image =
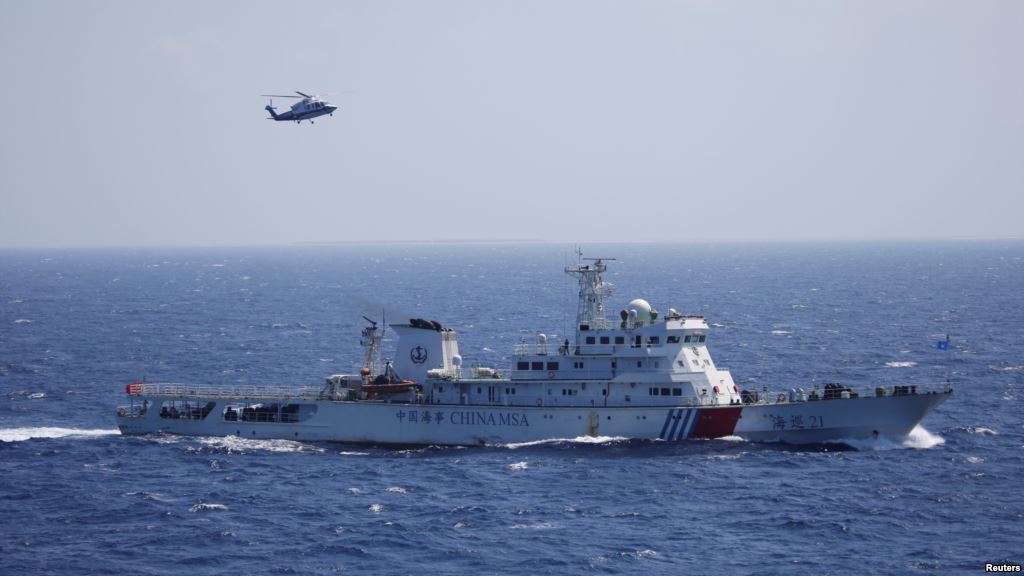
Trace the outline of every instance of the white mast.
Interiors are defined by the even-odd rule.
[[[381,344],[383,340],[383,333],[378,333],[377,328],[377,322],[363,316],[363,317],[370,325],[362,329],[361,334],[360,345],[364,347],[365,355],[363,371],[367,371],[367,375],[376,375],[382,373],[381,358]]]
[[[580,289],[576,326],[577,331],[583,330],[606,329],[607,323],[604,314],[604,298],[611,295],[613,291],[612,284],[603,282],[600,275],[607,270],[604,260],[614,260],[614,258],[582,258],[582,252],[579,248],[576,252],[579,260],[576,266],[565,267],[565,273],[577,277]],[[583,259],[594,263],[584,265]]]

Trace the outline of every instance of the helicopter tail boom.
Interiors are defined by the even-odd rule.
[[[273,120],[278,120],[278,115],[275,111],[273,107],[271,105],[267,105],[265,108],[270,114]]]

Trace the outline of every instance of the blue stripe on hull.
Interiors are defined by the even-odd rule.
[[[685,439],[689,436],[688,432],[688,428],[691,422],[691,418],[696,411],[697,410],[685,410],[686,414],[684,418],[680,427],[678,436],[676,436],[675,441],[679,441]]]
[[[672,441],[675,436],[680,423],[682,413],[682,409],[677,410],[672,410],[673,417],[672,415],[673,422],[666,440]]]
[[[659,435],[659,439],[666,440],[666,433],[668,429],[669,424],[672,420],[672,417],[674,410],[669,410],[666,416],[664,424],[662,429]]]

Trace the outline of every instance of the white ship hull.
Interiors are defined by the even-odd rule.
[[[803,444],[883,437],[901,440],[933,409],[949,397],[949,392],[898,396],[755,404],[739,406],[573,407],[485,406],[315,400],[295,400],[308,410],[316,411],[300,422],[289,422],[280,417],[264,421],[226,420],[223,415],[225,406],[242,402],[244,398],[223,399],[194,396],[177,396],[176,401],[204,407],[213,402],[204,418],[169,417],[154,408],[118,416],[118,426],[124,435],[163,433],[194,436],[235,436],[244,438],[405,445],[493,445],[590,436],[669,441],[734,436],[752,441]],[[139,405],[157,406],[168,398],[139,396],[133,399]]]
[[[371,319],[360,335],[366,362],[358,374],[331,374],[320,389],[249,388],[228,390],[177,384],[132,383],[127,388],[130,404],[119,409],[118,426],[124,434],[168,433],[172,434],[408,445],[459,445],[504,444],[590,436],[666,441],[737,436],[751,441],[813,443],[881,437],[904,438],[932,409],[949,397],[952,388],[930,393],[915,384],[855,390],[838,383],[768,394],[768,390],[740,390],[729,370],[716,366],[707,347],[711,328],[702,316],[685,316],[670,308],[664,317],[641,298],[628,303],[615,322],[606,319],[604,301],[613,291],[600,277],[607,268],[600,258],[564,270],[579,281],[579,307],[573,336],[549,340],[539,333],[535,343],[520,342],[515,348],[512,364],[501,371],[483,367],[464,368],[455,332],[437,322],[418,318],[389,326],[399,336],[393,361],[380,362],[383,333]]]

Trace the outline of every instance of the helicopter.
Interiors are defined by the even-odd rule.
[[[338,107],[333,105],[317,96],[310,95],[297,91],[298,96],[286,95],[263,95],[271,98],[275,97],[284,98],[302,98],[299,102],[292,105],[290,110],[279,114],[275,112],[272,100],[265,108],[271,115],[268,119],[279,121],[294,121],[299,124],[303,120],[308,120],[313,124],[313,118],[325,115],[332,115]]]

